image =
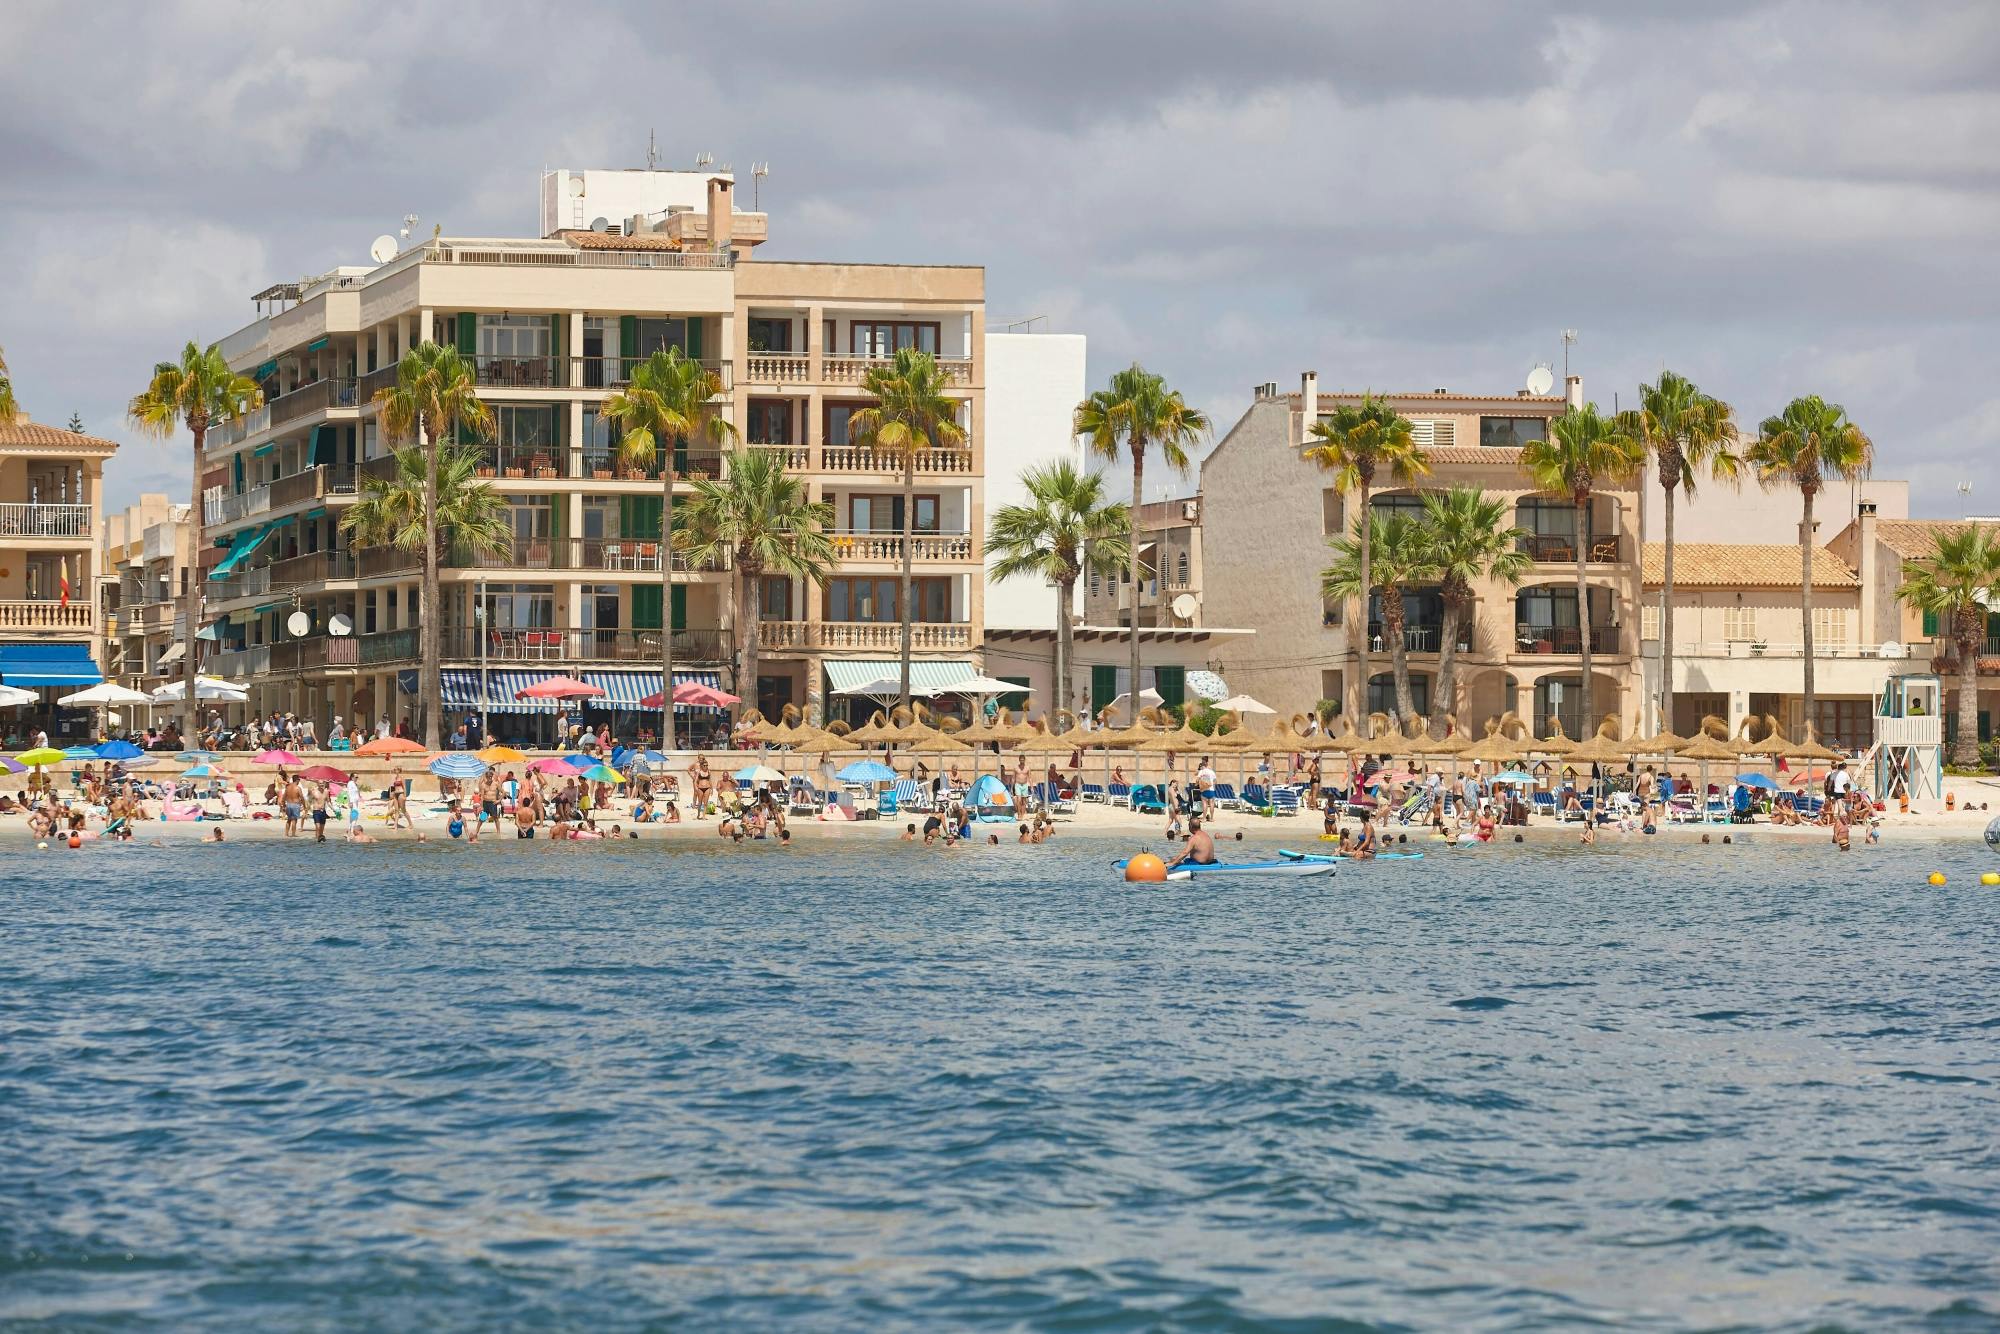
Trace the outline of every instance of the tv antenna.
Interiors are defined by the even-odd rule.
[[[761,180],[769,174],[769,161],[752,163],[751,173],[753,177],[753,211],[761,211],[760,204],[760,192]]]
[[[1561,334],[1564,351],[1564,377],[1566,385],[1569,377],[1569,348],[1578,341],[1578,331],[1573,328],[1565,328]]]
[[[647,167],[648,171],[657,169],[658,157],[654,131],[649,127],[649,136],[647,152]]]
[[[1956,490],[1960,498],[1960,518],[1964,519],[1969,505],[1969,498],[1973,490],[1973,483],[1968,479],[1957,483]]]
[[[410,238],[412,231],[420,216],[412,212],[403,216],[400,232],[401,238],[406,240]]]
[[[713,166],[714,158],[712,153],[704,152],[696,156],[694,165],[697,170],[705,170]]]

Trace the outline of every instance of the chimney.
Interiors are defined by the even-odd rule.
[[[1877,506],[1875,502],[1864,500],[1859,503],[1857,510],[1857,550],[1855,563],[1860,581],[1860,619],[1863,636],[1872,637],[1872,642],[1879,643],[1886,639],[1899,639],[1900,635],[1890,626],[1888,634],[1876,621],[1878,606],[1876,582],[1878,575],[1877,544]]]
[[[1300,397],[1301,423],[1301,444],[1303,445],[1319,416],[1318,383],[1316,371],[1307,371],[1302,374]]]
[[[1582,376],[1573,374],[1566,377],[1565,387],[1567,404],[1570,409],[1580,409],[1584,403],[1582,384]]]
[[[719,252],[731,249],[733,240],[733,182],[719,176],[710,178],[707,184],[708,235],[711,249]]]

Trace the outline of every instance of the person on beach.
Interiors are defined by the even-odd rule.
[[[1169,871],[1184,864],[1203,865],[1215,865],[1217,859],[1212,835],[1203,827],[1199,817],[1190,818],[1188,836],[1185,845],[1179,855],[1167,863]]]
[[[330,802],[329,783],[317,782],[313,785],[311,805],[311,812],[315,830],[315,841],[322,844],[326,842],[326,824],[329,817],[329,806]]]
[[[304,814],[304,795],[297,777],[286,777],[281,797],[284,820],[284,836],[295,837],[300,831],[302,818]]]
[[[1358,834],[1350,851],[1350,855],[1356,860],[1366,860],[1374,858],[1378,850],[1378,839],[1372,813],[1363,813]]]

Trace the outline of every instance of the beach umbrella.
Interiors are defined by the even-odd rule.
[[[354,748],[353,754],[359,756],[389,756],[425,753],[425,747],[410,739],[394,736],[372,740]]]
[[[201,676],[196,680],[196,700],[204,700],[240,703],[247,702],[248,696],[246,689],[215,677]],[[150,698],[155,702],[170,702],[182,700],[185,694],[185,681],[175,681],[153,691]]]
[[[1578,743],[1568,738],[1564,733],[1560,718],[1554,720],[1554,729],[1550,736],[1539,740],[1529,739],[1525,747],[1529,752],[1558,756],[1567,756],[1578,749]]]
[[[160,762],[160,757],[152,754],[142,753],[119,762],[128,770],[150,767]]]
[[[1532,774],[1518,769],[1510,769],[1494,774],[1492,781],[1499,783],[1531,784],[1536,780]]]
[[[741,698],[719,689],[698,682],[686,681],[677,681],[674,688],[674,701],[677,706],[723,708],[741,702]],[[646,709],[658,709],[664,703],[663,692],[656,691],[642,698],[639,705]]]
[[[545,757],[529,763],[527,767],[529,771],[566,776],[574,776],[579,770],[563,757]]]
[[[944,754],[971,753],[974,748],[958,740],[954,735],[939,731],[929,740],[917,748],[926,753]]]
[[[325,782],[337,785],[344,785],[350,776],[345,772],[327,765],[314,765],[301,770],[297,777],[304,781]]]
[[[635,750],[628,750],[616,763],[619,768],[628,769],[638,766],[664,765],[670,762],[668,755],[656,750]]]
[[[528,757],[521,751],[511,746],[495,744],[487,746],[477,752],[478,757],[489,764],[516,763],[525,762]]]
[[[1159,708],[1164,702],[1163,698],[1155,689],[1147,688],[1139,693],[1139,709]],[[1111,702],[1110,707],[1113,711],[1128,708],[1131,697],[1129,692],[1118,694]]]
[[[844,782],[871,783],[894,782],[897,776],[894,770],[878,762],[865,760],[848,765],[836,773],[836,777]]]
[[[125,761],[141,757],[144,753],[140,748],[128,740],[120,739],[112,739],[95,748],[99,758],[108,760]]]
[[[599,763],[580,773],[579,777],[588,781],[621,784],[626,781],[625,777],[612,767]]]
[[[1774,779],[1764,773],[1753,773],[1739,776],[1736,781],[1744,786],[1770,791],[1776,791],[1780,786]]]
[[[61,755],[64,759],[75,761],[94,761],[101,758],[94,747],[84,746],[73,746],[62,749]]]
[[[1519,758],[1522,752],[1522,747],[1496,730],[1459,753],[1458,759],[1501,765],[1510,763]]]
[[[227,776],[219,766],[207,763],[201,763],[190,766],[181,772],[180,776],[186,778],[210,778]]]
[[[783,781],[785,777],[784,773],[762,764],[755,764],[738,770],[731,776],[736,779],[749,781],[753,783],[763,783],[773,781]]]
[[[536,682],[515,692],[515,700],[580,700],[602,697],[606,692],[601,688],[573,677],[561,675],[555,675]]]
[[[57,702],[66,707],[106,706],[116,704],[152,704],[152,695],[107,681],[60,698]]]
[[[10,757],[0,756],[0,770],[8,774],[19,774],[27,771],[28,766]]]
[[[1274,715],[1277,711],[1246,694],[1237,694],[1212,705],[1219,712],[1249,713],[1256,714]]]
[[[258,753],[254,758],[254,763],[294,767],[301,765],[303,761],[291,751],[280,749],[267,749]]]
[[[886,727],[872,718],[869,722],[849,733],[846,740],[858,748],[876,745],[893,740],[898,729]]]
[[[459,779],[473,779],[484,775],[490,769],[490,765],[475,755],[459,752],[440,755],[428,765],[429,772],[442,778]]]
[[[860,749],[849,744],[846,738],[827,732],[820,732],[794,746],[795,753],[806,754],[827,754],[850,750]]]
[[[40,768],[59,763],[65,759],[65,752],[49,747],[37,747],[22,753],[17,757],[22,764],[32,768]]]
[[[38,702],[39,697],[34,691],[7,685],[0,685],[0,708],[20,707]]]

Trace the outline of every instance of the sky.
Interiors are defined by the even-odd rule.
[[[1039,315],[1048,329],[1087,334],[1092,385],[1133,360],[1163,374],[1226,433],[1261,381],[1293,388],[1309,368],[1327,389],[1514,391],[1537,361],[1563,365],[1562,329],[1578,330],[1569,361],[1604,408],[1669,366],[1732,403],[1747,426],[1808,391],[1841,403],[1877,443],[1877,476],[1910,478],[1914,514],[2000,513],[2000,378],[2000,4],[1976,3],[1474,3],[944,3],[905,13],[840,3],[414,5],[209,3],[92,6],[8,0],[8,73],[0,82],[0,344],[30,415],[124,441],[105,488],[111,506],[151,489],[186,495],[188,442],[138,438],[122,416],[155,361],[247,324],[262,287],[365,259],[370,240],[416,212],[419,233],[533,235],[541,169],[642,166],[650,129],[666,166],[771,164],[760,190],[775,258],[984,264],[990,327]]]

